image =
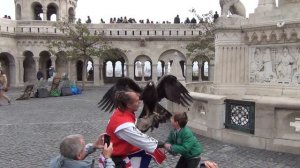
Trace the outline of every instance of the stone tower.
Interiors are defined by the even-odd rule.
[[[256,13],[260,12],[264,12],[274,10],[272,9],[276,8],[276,4],[275,0],[259,0],[258,5],[258,6],[255,10]]]
[[[77,5],[77,0],[14,0],[15,2],[15,12],[16,20],[42,20],[46,21],[46,20],[50,21],[67,20],[70,22],[74,22],[75,20],[75,13]]]

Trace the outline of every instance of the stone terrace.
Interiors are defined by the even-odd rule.
[[[85,135],[87,143],[95,140],[98,134],[104,132],[110,114],[101,112],[97,107],[97,103],[102,95],[108,88],[108,86],[99,88],[88,88],[82,95],[54,98],[55,97],[37,99],[33,98],[29,100],[21,101],[12,101],[12,105],[6,105],[0,106],[0,168],[13,168],[17,167],[30,168],[46,168],[51,158],[58,154],[58,146],[63,137],[70,134],[75,134],[79,133]],[[300,156],[296,155],[253,149],[220,142],[199,135],[198,137],[204,146],[204,152],[201,158],[213,160],[218,163],[221,168],[263,168],[267,167],[286,168],[295,168],[300,166]],[[160,129],[148,134],[160,140],[164,140],[168,134],[170,128],[170,124],[163,124]],[[178,157],[168,155],[168,159],[162,166],[158,166],[153,162],[150,167],[175,167]],[[8,95],[15,99],[20,95],[21,90],[15,89],[8,92]],[[96,157],[100,152],[96,152],[92,157]]]

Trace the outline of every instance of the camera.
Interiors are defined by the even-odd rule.
[[[104,134],[104,145],[106,143],[108,147],[110,144],[110,136],[108,134]]]
[[[203,163],[201,163],[200,166],[200,168],[206,168],[205,164]]]

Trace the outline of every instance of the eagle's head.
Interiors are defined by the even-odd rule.
[[[152,81],[151,81],[147,83],[146,87],[152,87],[150,88],[155,87],[155,83]]]

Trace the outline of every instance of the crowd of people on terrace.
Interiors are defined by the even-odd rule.
[[[127,19],[126,15],[125,17],[121,17],[117,18],[115,17],[110,19],[108,23],[112,24],[113,23],[132,23],[149,24],[154,24],[154,22],[154,21],[148,19],[144,20],[142,19],[137,22],[135,19],[136,18],[131,18]],[[197,22],[196,18],[194,16],[191,20],[189,17],[186,18],[184,22],[182,22],[178,14],[174,19],[174,24],[196,24]],[[90,16],[87,16],[87,21],[86,19],[85,23],[90,24],[92,23]],[[216,11],[213,17],[214,23],[216,20],[219,16],[217,12]],[[5,14],[3,18],[7,19],[11,19],[11,17]],[[208,21],[207,20],[203,20],[203,19],[204,18],[200,19],[199,23],[203,23]],[[171,24],[171,22],[169,21],[163,21],[162,24]],[[100,23],[104,24],[107,22],[105,22],[102,17],[100,20]],[[76,23],[81,23],[81,19],[79,17],[78,20],[77,19]],[[158,24],[160,24],[157,20],[155,23]],[[40,20],[42,19],[37,19]]]
[[[6,15],[5,14],[3,18],[7,19],[11,19],[11,16]]]
[[[154,21],[148,19],[144,20],[139,20],[138,22],[134,19],[136,18],[128,18],[126,16],[117,18],[116,17],[110,18],[109,22],[107,22],[111,24],[116,23],[132,23],[149,24],[154,24],[154,22]],[[196,24],[197,22],[196,18],[194,16],[191,20],[189,17],[186,18],[184,22],[182,22],[178,14],[174,19],[174,24]],[[88,24],[92,23],[90,16],[87,16],[87,18],[86,23]],[[213,17],[214,22],[219,16],[217,12],[216,11],[214,16]],[[167,21],[163,21],[162,24],[170,24],[173,22]],[[208,21],[207,20],[201,19],[200,19],[199,23],[203,23]],[[105,24],[106,22],[101,17],[100,22],[101,23]],[[80,17],[77,21],[77,23],[81,23],[81,20]],[[158,24],[160,24],[157,20],[155,23]]]

